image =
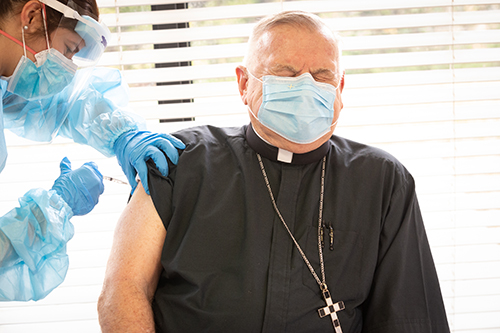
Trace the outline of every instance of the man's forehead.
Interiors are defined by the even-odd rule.
[[[311,27],[307,27],[292,25],[278,25],[261,33],[259,37],[251,42],[247,66],[257,74],[286,75],[292,75],[297,74],[304,70],[311,73],[315,72],[327,75],[338,70],[338,62],[339,50],[336,44],[336,40],[331,30],[327,29],[330,34],[325,34],[323,30],[319,31]]]
[[[273,71],[284,71],[299,72],[303,70],[318,72],[334,71],[337,67],[338,51],[332,43],[312,43],[311,45],[289,42],[285,46],[285,43],[280,44],[278,39],[277,42],[265,45],[255,49],[256,54],[260,64]]]

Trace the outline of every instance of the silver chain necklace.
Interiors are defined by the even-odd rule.
[[[290,230],[279,210],[276,203],[260,154],[256,153],[264,179],[268,190],[273,207],[285,228],[290,236],[308,268],[318,284],[327,306],[319,309],[318,310],[320,318],[330,315],[334,329],[336,333],[343,333],[337,316],[337,312],[343,310],[345,307],[343,301],[340,301],[334,304],[326,283],[325,270],[321,237],[323,213],[324,193],[325,172],[326,166],[326,156],[323,157],[321,178],[320,199],[318,223],[318,245],[321,274],[321,280],[302,249]]]

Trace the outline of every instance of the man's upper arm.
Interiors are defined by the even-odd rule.
[[[153,297],[161,270],[161,254],[166,234],[166,231],[160,218],[157,213],[150,196],[146,194],[140,182],[130,201],[124,210],[116,226],[112,250],[109,259],[106,274],[106,283],[132,283],[143,291],[150,300]]]

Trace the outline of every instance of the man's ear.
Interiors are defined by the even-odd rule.
[[[24,27],[28,27],[27,32],[30,33],[34,33],[44,28],[43,27],[42,5],[38,0],[33,0],[28,2],[24,5],[22,10],[20,16],[22,27],[24,30]]]
[[[247,106],[247,97],[246,99],[247,94],[248,80],[248,76],[246,68],[244,66],[240,65],[241,66],[237,66],[236,71],[237,80],[239,92],[243,103]]]
[[[340,92],[342,93],[344,88],[345,80],[345,71],[343,71],[341,80],[340,85]]]

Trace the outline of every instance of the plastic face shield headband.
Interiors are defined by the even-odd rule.
[[[107,46],[110,38],[110,32],[104,23],[99,22],[88,16],[79,14],[79,7],[70,0],[67,6],[56,0],[38,0],[47,6],[63,14],[62,18],[57,31],[52,41],[64,41],[64,47],[73,51],[77,47],[81,48],[72,56],[72,60],[80,67],[85,67],[95,65],[103,53]],[[68,38],[68,31],[73,29],[77,36],[72,35]]]

